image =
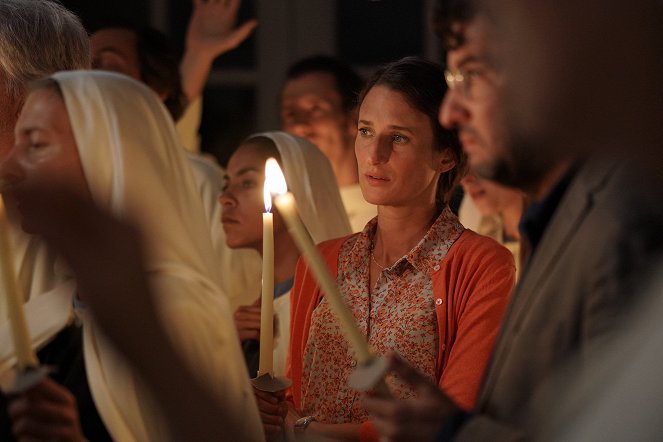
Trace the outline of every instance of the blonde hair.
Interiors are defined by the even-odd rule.
[[[23,98],[28,83],[62,70],[89,69],[91,65],[91,54],[89,38],[78,17],[58,3],[50,0],[0,0],[0,68],[6,78],[6,93],[9,97],[19,100]]]

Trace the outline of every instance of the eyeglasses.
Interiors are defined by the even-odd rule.
[[[445,70],[444,74],[448,89],[460,92],[465,99],[469,99],[473,98],[472,88],[474,79],[478,77],[480,73],[476,71],[468,71],[460,69],[456,70]]]

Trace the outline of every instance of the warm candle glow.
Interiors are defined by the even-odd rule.
[[[262,283],[261,306],[260,349],[258,376],[268,375],[273,377],[274,327],[273,299],[274,291],[274,248],[273,215],[270,211],[272,206],[271,182],[268,178],[266,164],[264,188],[264,195],[265,213],[262,214],[263,220],[263,240],[262,263]]]
[[[264,184],[264,191],[263,193],[264,197],[264,201],[265,213],[267,213],[271,212],[272,206],[272,195],[270,189],[269,183],[266,178]]]
[[[284,195],[288,190],[285,178],[277,161],[273,158],[269,158],[266,163],[265,168],[265,189],[269,188],[272,195]]]

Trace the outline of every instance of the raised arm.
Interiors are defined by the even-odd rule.
[[[257,19],[250,20],[236,28],[237,15],[241,0],[193,0],[193,11],[190,19],[186,36],[186,49],[180,65],[180,70],[182,78],[182,86],[189,102],[194,101],[201,94],[210,72],[215,58],[239,46],[251,33],[257,25]]]

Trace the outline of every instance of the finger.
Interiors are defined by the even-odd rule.
[[[230,0],[226,3],[227,11],[228,15],[233,16],[231,17],[236,17],[239,8],[241,4],[241,0]]]
[[[235,319],[236,328],[244,330],[260,330],[260,318],[251,318],[247,319],[243,318],[238,318],[240,319]]]
[[[239,27],[232,31],[228,36],[228,43],[229,47],[234,48],[238,46],[248,38],[253,31],[258,25],[258,21],[254,19],[248,21],[244,23]]]
[[[41,399],[37,399],[26,397],[22,397],[19,399],[15,400],[9,405],[8,410],[9,414],[14,421],[19,421],[23,419],[28,419],[51,425],[60,424],[73,425],[77,420],[77,411],[74,405],[66,406]]]
[[[12,426],[12,432],[19,441],[30,440],[37,440],[41,441],[48,440],[75,440],[74,435],[78,433],[75,427],[69,424],[63,424],[47,423],[31,418],[26,417],[15,421]]]
[[[259,315],[261,311],[261,307],[259,306],[242,306],[244,307],[240,307],[235,311],[235,315],[250,314],[257,314]]]
[[[255,388],[254,389],[254,393],[256,397],[260,400],[270,404],[277,404],[283,401],[284,400],[275,393],[267,392],[259,390]]]
[[[281,416],[264,412],[260,410],[261,421],[262,421],[264,425],[273,425],[271,426],[282,428],[284,424],[284,420]]]
[[[41,399],[51,402],[57,405],[70,405],[75,404],[74,396],[64,387],[63,387],[49,377],[45,377],[33,388],[25,395],[30,398]]]

